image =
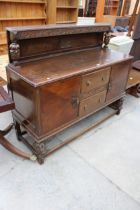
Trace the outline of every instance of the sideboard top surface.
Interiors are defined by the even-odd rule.
[[[113,64],[132,59],[133,57],[119,52],[108,49],[95,48],[93,49],[88,49],[81,51],[77,51],[57,56],[50,57],[38,61],[34,61],[29,63],[24,63],[19,66],[16,67],[12,65],[9,65],[10,69],[16,73],[20,77],[25,81],[31,85],[35,87],[39,86],[56,81],[61,79],[68,78],[72,76],[79,75],[84,73],[88,73],[95,70],[106,67]]]

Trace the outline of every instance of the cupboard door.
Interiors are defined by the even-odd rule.
[[[130,67],[130,61],[127,61],[120,63],[112,66],[112,68],[110,78],[108,90],[107,94],[106,101],[108,101],[114,98],[121,96],[125,91],[128,78],[129,71]]]
[[[78,77],[77,78],[65,79],[67,80],[60,81],[47,85],[44,86],[40,88],[40,104],[41,108],[40,113],[41,111],[41,116],[42,132],[45,133],[54,130],[75,119],[78,117],[79,98],[80,90],[80,85],[81,79],[82,78]]]

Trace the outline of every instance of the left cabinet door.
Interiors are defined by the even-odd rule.
[[[77,77],[73,78],[67,79],[50,84],[40,87],[40,104],[41,128],[41,133],[44,134],[50,133],[57,129],[57,130],[63,126],[71,121],[72,121],[78,117],[79,104],[80,86],[81,77]]]

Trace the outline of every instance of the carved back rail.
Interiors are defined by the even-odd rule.
[[[110,32],[110,24],[98,24],[85,26],[73,24],[69,25],[51,25],[47,26],[29,27],[7,28],[8,43],[10,63],[14,63],[25,62],[35,59],[41,58],[45,56],[49,56],[58,53],[68,52],[66,51],[80,50],[85,48],[96,47],[102,46],[103,40],[104,32]],[[57,26],[57,31],[56,29]]]

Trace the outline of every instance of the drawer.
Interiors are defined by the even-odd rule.
[[[102,86],[103,86],[107,87],[105,86],[109,81],[111,67],[109,67],[104,69],[103,69],[99,71],[83,76],[82,81],[81,93],[86,93],[92,90],[93,89],[97,89]]]
[[[83,100],[80,102],[79,113],[80,116],[83,116],[95,111],[103,105],[105,101],[107,91],[104,91],[100,93],[93,96],[89,97],[88,98]]]

